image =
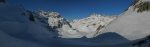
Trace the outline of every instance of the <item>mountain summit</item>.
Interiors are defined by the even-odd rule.
[[[48,19],[46,20],[49,25],[49,27],[54,29],[58,31],[59,37],[66,38],[79,38],[84,37],[91,38],[95,37],[99,34],[100,30],[110,23],[110,22],[117,17],[113,16],[102,16],[98,14],[93,14],[90,16],[86,18],[75,20],[69,22],[69,21],[59,15],[59,13],[55,12],[47,12],[41,11],[36,14],[39,14],[39,16],[42,16]]]
[[[6,1],[2,0],[0,2],[0,47],[43,47],[131,47],[133,43],[133,46],[138,46],[149,47],[150,42],[149,44],[150,36],[150,28],[149,23],[150,25],[150,7],[150,0],[135,0],[135,1],[132,6],[129,7],[128,10],[127,10],[119,16],[118,17],[114,16],[103,16],[99,14],[93,14],[88,17],[82,19],[72,20],[74,21],[69,21],[61,16],[58,12],[52,12],[39,10],[37,11],[31,11],[23,9],[23,7],[13,5],[5,4],[5,2]],[[67,38],[74,38],[72,39],[65,39]]]

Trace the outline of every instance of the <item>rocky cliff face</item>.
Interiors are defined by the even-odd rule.
[[[150,9],[150,1],[148,0],[139,0],[132,6],[134,6],[134,10],[138,12],[149,11]]]

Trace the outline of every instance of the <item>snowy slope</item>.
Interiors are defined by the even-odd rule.
[[[131,5],[133,6],[129,7],[127,11],[115,20],[102,31],[105,32],[115,32],[121,35],[130,40],[133,40],[145,37],[145,36],[150,35],[150,25],[149,27],[150,23],[149,20],[150,22],[150,11],[137,12],[137,9],[140,9],[138,8],[135,9],[135,5]],[[139,4],[141,2],[145,2],[150,0],[141,0],[137,3],[135,4]]]
[[[132,41],[133,42],[132,46],[137,47],[150,47],[150,36],[146,36],[146,37]]]
[[[110,22],[116,18],[115,16],[102,16],[99,14],[94,14],[86,18],[75,20],[74,20],[71,22],[67,21],[65,18],[61,17],[59,13],[55,12],[46,12],[41,10],[35,13],[36,14],[37,14],[38,19],[40,19],[39,21],[42,20],[42,21],[46,21],[47,24],[48,22],[49,27],[58,31],[59,37],[66,38],[80,38],[86,36],[84,37],[90,38],[95,37],[100,34],[97,33],[101,31],[100,30],[110,23]],[[40,18],[38,17],[40,16]]]
[[[146,45],[145,47],[149,44],[149,40],[146,39],[142,37],[144,37],[150,34],[149,30],[150,26],[148,26],[150,23],[149,14],[150,16],[149,11],[139,12],[138,13],[136,9],[135,11],[134,5],[130,7],[127,11],[120,15],[122,15],[122,16],[115,18],[117,17],[106,16],[102,16],[98,14],[94,14],[86,18],[75,20],[71,22],[68,22],[65,18],[61,17],[59,13],[55,12],[51,12],[39,11],[33,12],[23,9],[21,8],[23,7],[9,5],[7,4],[0,4],[0,39],[0,47],[42,47],[131,47],[132,45],[133,44],[138,45],[138,41],[139,42],[142,40],[146,40],[146,42],[141,45]],[[141,0],[144,2],[150,1],[148,0]],[[136,39],[138,39],[141,38],[143,39],[139,40],[135,40]],[[131,41],[129,40],[133,40],[135,41]]]
[[[97,36],[95,35],[99,35],[96,33],[100,32],[100,30],[110,23],[110,22],[116,18],[116,17],[111,16],[113,17],[110,16],[102,16],[99,14],[94,14],[90,16],[89,17],[77,20],[76,20],[72,22],[71,23],[71,24],[74,30],[75,29],[79,31],[79,32],[88,38],[91,38]]]
[[[112,46],[117,47],[117,45],[121,43],[126,42],[130,41],[121,36],[115,33],[108,33],[99,35],[99,37],[91,38],[87,38],[69,39],[59,38],[56,36],[58,36],[56,32],[58,32],[52,28],[49,28],[45,27],[45,25],[50,26],[46,24],[48,24],[49,23],[45,23],[46,21],[45,20],[49,20],[45,17],[42,17],[44,16],[38,14],[32,13],[29,11],[27,11],[18,6],[13,6],[9,5],[5,4],[7,5],[0,5],[0,35],[0,47],[100,47],[100,46],[104,47],[108,47]],[[114,36],[113,39],[110,40],[111,36]],[[130,46],[128,45],[123,45],[124,47],[126,46]],[[43,21],[45,21],[45,22],[43,24]],[[68,24],[63,24],[66,25]],[[74,35],[69,35],[72,36]],[[68,28],[70,28],[69,26]],[[104,39],[101,39],[102,38]],[[107,41],[108,40],[110,41]]]
[[[68,47],[129,47],[132,45],[127,43],[131,42],[130,41],[116,33],[110,32],[108,33],[100,34],[99,36],[92,38],[72,38],[70,39],[66,38],[67,39],[63,38],[65,39],[60,38],[55,40],[60,42],[62,43],[57,43],[60,45],[55,45],[55,47],[63,46]]]
[[[0,47],[48,47],[46,46],[50,47],[50,46],[46,44],[50,43],[51,40],[50,40],[53,36],[54,38],[56,34],[50,30],[49,30],[43,26],[39,25],[40,24],[35,22],[37,21],[31,21],[29,17],[31,16],[24,14],[25,12],[26,14],[26,10],[22,9],[22,7],[16,6],[5,4],[1,5],[0,6],[0,39],[1,37],[0,42]]]
[[[98,14],[94,14],[90,16],[89,17],[77,20],[73,20],[73,22],[70,22],[71,28],[69,27],[70,26],[64,25],[63,26],[60,30],[59,34],[62,35],[59,37],[66,38],[80,38],[86,36],[84,37],[91,38],[95,37],[100,34],[97,33],[101,31],[100,30],[110,23],[110,22],[116,18],[117,17],[111,16],[102,16]]]

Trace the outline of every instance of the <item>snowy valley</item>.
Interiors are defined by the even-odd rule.
[[[88,17],[82,19],[78,19],[71,21],[68,20],[61,16],[61,13],[56,12],[46,11],[41,10],[33,11],[27,10],[20,6],[7,4],[3,3],[0,2],[0,47],[150,47],[150,25],[149,27],[150,21],[149,23],[150,19],[150,0],[135,0],[138,2],[136,2],[127,9],[124,13],[120,14],[120,16],[105,16],[98,14],[93,14]]]

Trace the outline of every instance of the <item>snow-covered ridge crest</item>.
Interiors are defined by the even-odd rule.
[[[69,24],[68,21],[65,21],[67,20],[60,16],[61,15],[57,12],[48,12],[40,10],[41,11],[35,12],[41,17],[46,18],[46,20],[50,27],[54,29],[57,29],[62,27],[62,25]]]
[[[111,21],[115,19],[117,17],[109,16],[103,16],[99,14],[92,14],[92,15],[86,18],[81,19],[73,21],[72,23],[71,21],[72,28],[78,30],[78,32],[81,32],[79,33],[88,38],[90,38],[95,37],[100,34],[97,33],[101,32],[101,29],[108,25]]]
[[[134,4],[137,4],[135,5],[130,6],[128,10],[124,12],[126,13],[122,14],[121,13],[121,17],[120,15],[116,20],[112,21],[112,23],[107,26],[102,32],[115,32],[121,35],[130,40],[134,40],[142,38],[149,35],[150,33],[150,25],[149,27],[150,22],[148,22],[150,19],[150,15],[149,17],[150,13],[149,8],[147,8],[147,6],[149,6],[150,5],[146,5],[146,9],[145,8],[144,9],[145,5],[143,7],[143,4],[139,6],[142,6],[136,9],[138,10],[133,10],[136,8],[133,8],[137,5],[140,5],[137,3],[141,3],[142,2],[138,2]],[[144,0],[139,0],[142,1],[146,1]],[[150,1],[146,2],[147,3]],[[139,9],[139,13],[138,11]]]
[[[130,7],[135,7],[133,8],[136,12],[140,12],[149,11],[150,9],[150,0],[135,0],[134,5]]]
[[[146,2],[150,1],[150,0],[139,0],[145,2]]]
[[[74,20],[70,22],[65,19],[66,18],[61,17],[59,13],[55,12],[48,12],[40,11],[39,15],[41,15],[47,18],[47,19],[49,26],[50,27],[54,29],[60,31],[58,32],[59,36],[59,37],[66,38],[78,38],[85,37],[90,38],[95,37],[99,34],[100,30],[109,24],[112,20],[116,18],[117,17],[111,16],[103,16],[99,14],[93,14],[88,17],[82,19]]]

